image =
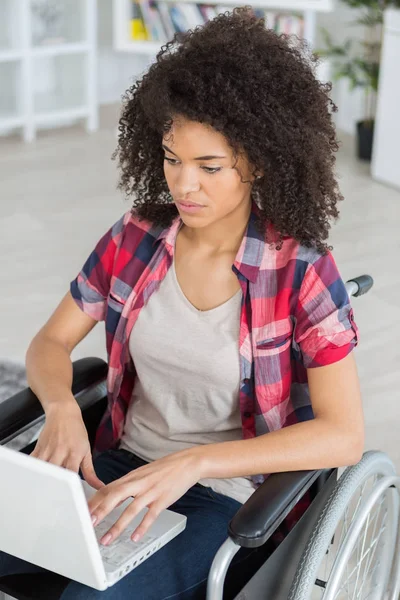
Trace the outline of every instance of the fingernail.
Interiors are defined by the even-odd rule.
[[[95,525],[97,521],[97,516],[93,515],[92,518],[92,524]]]
[[[110,541],[112,537],[111,533],[107,534],[101,539],[101,543],[104,545],[107,545]]]
[[[140,537],[140,535],[138,534],[134,534],[132,537],[132,541],[137,542],[139,541]]]

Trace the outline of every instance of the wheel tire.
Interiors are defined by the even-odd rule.
[[[291,587],[288,600],[311,600],[319,569],[331,545],[331,541],[342,518],[355,493],[361,485],[374,475],[379,476],[378,480],[363,503],[357,505],[357,514],[361,515],[364,506],[370,511],[367,506],[374,493],[380,497],[393,484],[398,489],[388,492],[389,504],[389,517],[391,521],[385,531],[387,545],[385,559],[382,563],[379,585],[386,591],[390,573],[396,558],[396,544],[398,528],[398,492],[400,492],[400,479],[395,477],[395,468],[392,462],[386,454],[376,451],[370,451],[365,453],[359,463],[346,469],[338,481],[320,516],[303,552],[296,574]],[[354,534],[351,539],[347,534],[337,550],[336,559],[330,575],[334,574],[335,565],[340,564],[340,557],[354,548],[355,543]],[[327,600],[338,597],[329,592],[329,577],[322,597]],[[357,516],[349,529],[357,530],[364,524],[365,518],[361,523]],[[382,493],[376,488],[380,487],[385,489]],[[375,597],[383,599],[383,594]]]

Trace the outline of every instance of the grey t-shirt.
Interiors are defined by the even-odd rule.
[[[243,439],[239,403],[240,364],[239,359],[239,328],[242,293],[241,289],[228,301],[212,310],[200,311],[191,304],[180,288],[173,263],[157,292],[153,294],[141,311],[130,336],[129,347],[137,374],[132,399],[127,414],[120,447],[129,450],[148,462],[180,450],[198,445]],[[201,484],[244,503],[255,490],[250,477],[238,477],[227,479],[212,478],[199,480]]]

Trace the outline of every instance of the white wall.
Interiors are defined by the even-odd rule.
[[[399,64],[400,52],[400,9],[389,9],[385,16],[384,40],[381,59],[381,68],[379,84],[379,102],[378,102],[371,169],[371,173],[374,179],[400,189],[400,177],[398,144],[400,136],[400,118],[399,114],[400,98]]]
[[[319,13],[317,17],[317,26],[318,30],[316,38],[316,48],[321,47],[323,43],[319,28],[326,27],[331,33],[335,42],[339,44],[344,42],[348,38],[352,36],[362,39],[364,32],[364,28],[358,25],[351,25],[359,13],[357,9],[351,9],[346,5],[337,0],[335,0],[335,10],[330,13]],[[341,80],[334,83],[332,94],[332,99],[337,105],[339,110],[334,116],[334,118],[337,128],[350,134],[355,134],[356,121],[364,118],[364,96],[362,90],[357,90],[350,92],[347,80]]]

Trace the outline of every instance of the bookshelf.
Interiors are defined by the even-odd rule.
[[[96,130],[98,126],[96,76],[97,0],[58,0],[60,16],[57,29],[43,29],[36,0],[0,0],[0,85],[2,92],[0,99],[0,135],[6,135],[20,130],[25,142],[33,142],[39,128],[72,123],[77,120],[84,120],[88,131]]]
[[[314,44],[316,29],[316,12],[330,12],[333,8],[334,0],[255,0],[250,3],[255,10],[260,9],[281,18],[297,15],[302,22],[301,36],[307,39],[311,46]],[[113,44],[116,51],[154,55],[166,41],[173,36],[166,34],[162,37],[153,38],[140,40],[132,40],[130,23],[132,12],[133,0],[113,0]],[[161,2],[154,2],[159,13],[159,5],[169,6],[176,5],[196,5],[203,4],[208,7],[213,7],[216,14],[231,9],[235,6],[240,6],[247,3],[239,0],[234,0],[224,4],[217,0],[213,0],[202,3],[197,0],[186,0],[180,3],[168,0]],[[192,10],[192,20],[188,28],[205,23],[206,17],[198,11],[198,22],[194,23],[196,17]],[[300,33],[297,25],[295,23],[295,30],[288,33]],[[162,13],[160,21],[165,22]],[[265,15],[269,24],[268,14]],[[191,7],[196,10],[196,6]]]

